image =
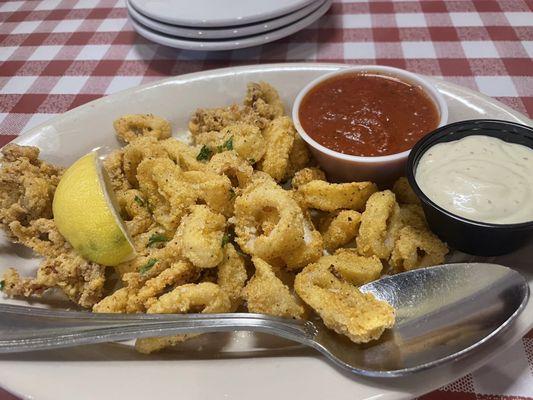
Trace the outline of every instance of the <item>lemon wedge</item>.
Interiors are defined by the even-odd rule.
[[[59,231],[79,254],[90,261],[109,266],[115,266],[134,257],[135,251],[131,240],[117,211],[116,199],[105,170],[100,164],[97,153],[93,151],[79,159],[65,171],[57,187],[53,201],[53,208],[54,220]]]

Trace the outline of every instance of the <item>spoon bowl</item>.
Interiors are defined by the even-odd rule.
[[[257,314],[236,313],[220,314],[100,314],[84,312],[61,311],[4,304],[0,304],[0,354],[75,346],[83,344],[100,343],[146,337],[164,336],[176,334],[229,331],[253,331],[269,333],[298,342],[318,350],[334,363],[356,374],[375,377],[396,377],[427,369],[459,359],[489,341],[510,326],[526,305],[529,297],[529,288],[524,278],[516,271],[499,265],[482,263],[458,263],[420,269],[382,278],[359,288],[390,304],[396,309],[396,324],[377,341],[362,345],[358,345],[326,328],[318,317],[309,321],[292,320]]]

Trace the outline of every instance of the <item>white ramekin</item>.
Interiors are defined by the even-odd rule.
[[[446,124],[448,119],[448,109],[445,99],[432,84],[422,77],[413,73],[401,69],[385,66],[368,65],[347,68],[323,75],[312,81],[300,91],[296,98],[293,106],[292,115],[295,126],[300,136],[309,146],[315,158],[331,180],[339,182],[352,181],[365,181],[369,180],[381,184],[387,184],[405,174],[405,168],[410,149],[403,152],[385,156],[357,156],[340,153],[323,146],[310,137],[301,124],[299,118],[299,109],[302,100],[309,91],[322,82],[336,76],[353,73],[373,73],[393,77],[405,82],[419,86],[426,93],[436,106],[440,116],[437,128]]]

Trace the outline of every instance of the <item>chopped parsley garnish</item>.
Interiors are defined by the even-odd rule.
[[[3,280],[1,281],[0,282],[0,291],[4,291],[3,290],[5,286],[5,281]]]
[[[255,164],[256,162],[257,161],[253,158],[250,158],[249,161],[250,164]]]
[[[201,149],[199,153],[196,158],[199,161],[206,161],[210,159],[213,154],[213,152],[210,148],[205,145],[201,148]]]
[[[223,236],[221,244],[221,247],[225,247],[227,243],[228,244],[230,240],[230,235],[226,233]]]
[[[142,200],[139,196],[135,195],[134,200],[139,206],[144,206],[145,202],[144,204],[143,198]]]
[[[147,263],[140,268],[139,271],[142,274],[144,274],[150,270],[158,261],[158,260],[154,258],[150,258]]]
[[[150,237],[147,244],[147,247],[149,247],[157,243],[166,242],[169,240],[168,238],[163,235],[156,233],[155,233],[150,236]]]
[[[233,150],[233,136],[232,136],[223,144],[222,148],[228,150]]]

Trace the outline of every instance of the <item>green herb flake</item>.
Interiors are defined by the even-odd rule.
[[[253,165],[254,163],[255,165],[256,161],[254,158],[250,158],[249,161],[249,163]]]
[[[135,195],[134,200],[139,206],[144,206],[145,203],[144,202],[139,196]]]
[[[221,244],[221,247],[225,247],[230,241],[230,237],[226,232],[223,236]]]
[[[163,235],[156,233],[155,233],[151,235],[148,241],[147,246],[148,247],[152,246],[157,243],[167,242],[169,239]]]
[[[201,149],[199,153],[196,158],[199,161],[206,161],[210,159],[213,154],[212,150],[208,148],[205,144]]]
[[[147,263],[140,268],[139,271],[142,274],[144,274],[150,270],[158,261],[158,260],[154,258],[150,258]]]
[[[0,291],[4,291],[3,290],[5,286],[5,281],[3,280],[1,281],[0,282]]]
[[[223,144],[223,148],[229,151],[232,150],[233,150],[233,136],[232,136]]]

